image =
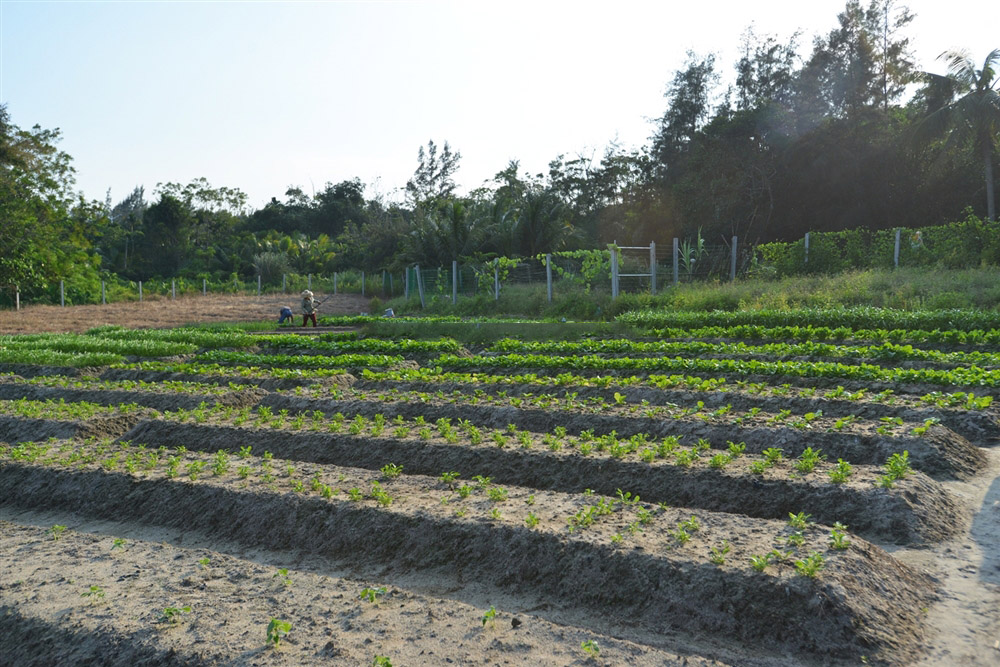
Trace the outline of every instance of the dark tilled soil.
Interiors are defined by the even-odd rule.
[[[204,395],[175,392],[159,392],[93,389],[78,389],[36,386],[19,383],[4,382],[0,377],[0,400],[16,400],[86,402],[111,407],[130,403],[162,411],[183,409],[188,410],[194,409],[204,402],[210,405],[220,404],[240,408],[246,406],[256,406],[268,393],[260,388],[249,388],[239,391],[233,391],[217,395]]]

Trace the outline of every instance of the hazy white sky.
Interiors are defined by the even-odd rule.
[[[800,28],[800,55],[807,55],[814,35],[830,32],[846,0],[672,1],[505,0],[342,2],[127,2],[0,0],[0,103],[5,103],[15,125],[62,129],[62,149],[74,157],[79,188],[90,198],[103,199],[108,187],[116,203],[139,184],[150,194],[158,182],[186,182],[203,175],[214,185],[242,188],[255,209],[295,184],[310,193],[331,182],[360,177],[369,197],[379,192],[395,199],[417,164],[417,149],[431,139],[448,142],[463,155],[457,180],[464,191],[479,186],[516,158],[527,173],[543,172],[557,155],[600,155],[612,139],[627,148],[644,145],[654,129],[649,120],[663,114],[665,87],[690,50],[717,53],[719,70],[729,77],[745,27],[786,39]],[[1000,44],[994,0],[912,0],[906,4],[917,16],[907,31],[920,68],[943,71],[934,58],[945,49],[967,48],[977,63]]]

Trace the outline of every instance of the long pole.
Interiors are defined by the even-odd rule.
[[[656,259],[655,242],[651,241],[650,244],[650,269],[651,291],[652,296],[656,294]]]
[[[143,294],[142,281],[139,281],[138,283],[139,299],[140,304],[143,300]]]
[[[416,275],[418,291],[421,304],[421,308],[425,308],[425,298],[423,282],[419,265],[416,265],[415,269],[416,271]]]
[[[737,246],[738,238],[735,234],[732,238],[732,249],[731,266],[730,277],[731,281],[735,281],[736,276],[737,262]]]
[[[548,302],[552,303],[553,297],[552,272],[551,263],[551,254],[546,254],[546,270],[547,290],[547,294]]]
[[[65,302],[64,281],[60,279],[60,302],[62,307],[65,307]]]
[[[452,265],[452,272],[453,276],[452,285],[452,300],[453,306],[457,304],[458,276],[458,269],[457,260],[453,260]]]
[[[619,273],[617,249],[615,244],[609,244],[611,269],[611,283],[612,299],[616,299],[618,295],[619,279],[618,273]]]
[[[679,283],[679,239],[676,237],[673,238],[672,255],[673,286],[677,287]]]
[[[894,258],[894,267],[898,269],[899,263],[900,248],[901,236],[901,230],[897,228],[895,235]]]

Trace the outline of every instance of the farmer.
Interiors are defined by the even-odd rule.
[[[309,290],[304,290],[302,293],[302,305],[303,319],[302,326],[306,326],[307,321],[311,320],[313,327],[317,327],[317,322],[315,314],[316,310],[316,305],[313,297],[313,293]]]
[[[279,325],[284,323],[286,319],[292,324],[294,320],[294,315],[292,309],[286,306],[281,308],[279,315],[280,315],[278,322]]]

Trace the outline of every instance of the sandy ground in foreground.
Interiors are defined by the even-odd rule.
[[[126,302],[103,305],[84,305],[65,307],[46,305],[29,305],[18,311],[0,309],[0,334],[24,334],[46,332],[81,332],[103,325],[117,325],[135,328],[161,328],[211,322],[277,321],[281,306],[289,306],[296,314],[296,322],[301,323],[298,295],[235,296],[234,295],[185,296],[174,300],[167,298],[150,299],[142,302]],[[316,297],[319,302],[330,297],[320,306],[319,315],[356,315],[369,310],[370,299],[356,294],[325,295],[317,293]]]

